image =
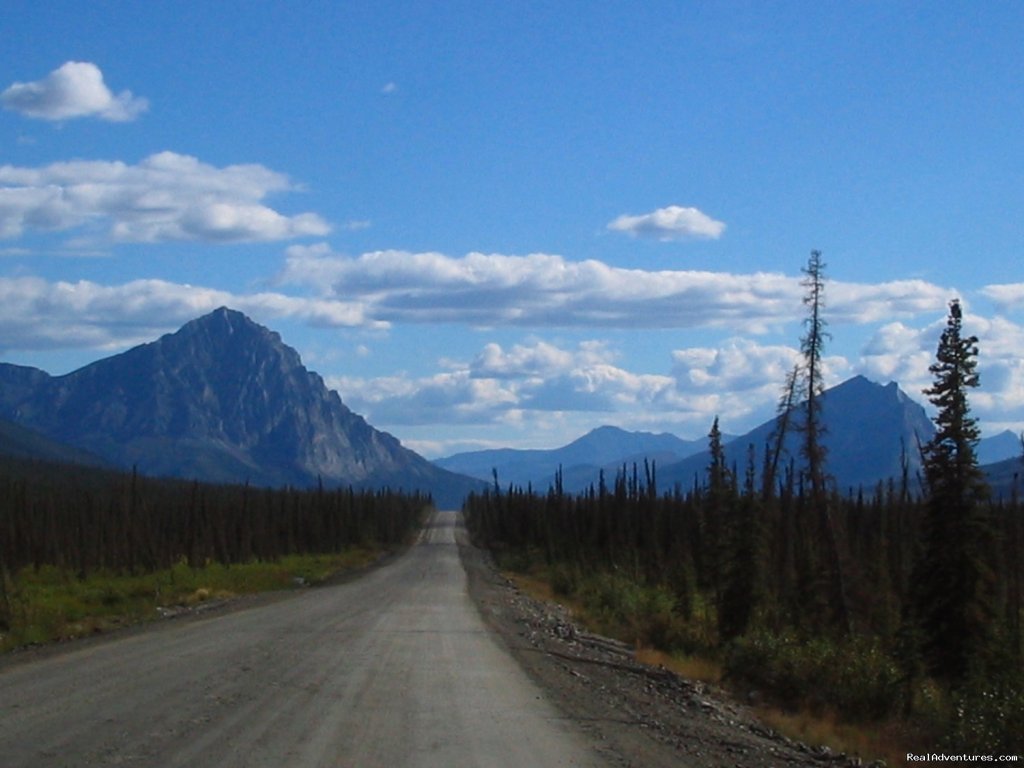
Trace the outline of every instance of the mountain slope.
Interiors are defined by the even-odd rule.
[[[835,477],[837,486],[842,492],[863,487],[870,490],[877,482],[901,475],[901,462],[904,452],[909,462],[911,482],[915,480],[920,463],[917,443],[929,440],[935,429],[921,405],[910,399],[894,382],[884,386],[870,381],[862,376],[857,376],[826,391],[822,398],[822,420],[826,428],[822,441],[827,448],[827,471]],[[760,476],[765,449],[775,429],[776,420],[773,419],[725,445],[726,459],[742,473],[747,466],[749,445],[755,454],[755,469]],[[678,463],[659,469],[659,483],[664,487],[677,482],[688,488],[694,481],[703,482],[710,455],[705,451]],[[780,473],[791,458],[800,466],[800,435],[792,428],[784,443],[784,453],[780,463]],[[795,418],[798,423],[803,419],[798,410]]]
[[[282,343],[280,336],[235,311],[222,308],[183,326],[179,331],[59,377],[15,366],[0,365],[0,415],[50,438],[96,454],[121,467],[137,466],[144,473],[225,482],[249,481],[261,485],[311,485],[321,478],[325,483],[418,488],[444,495],[439,501],[451,503],[473,484],[439,469],[350,411],[318,375],[305,369],[296,351]]]
[[[108,466],[102,459],[90,453],[50,439],[39,433],[4,419],[0,419],[0,455],[28,459],[32,459],[65,464],[74,464],[98,467]]]

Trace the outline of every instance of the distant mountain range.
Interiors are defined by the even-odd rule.
[[[247,482],[263,486],[309,486],[321,481],[328,486],[384,487],[430,491],[441,505],[457,504],[478,482],[435,466],[347,408],[318,375],[304,368],[297,352],[283,343],[280,336],[238,312],[223,307],[182,327],[179,331],[57,378],[35,368],[0,364],[0,430],[0,451],[49,459],[96,460],[153,475],[193,478],[213,482]]]
[[[493,481],[493,472],[497,470],[500,486],[511,484],[524,487],[531,485],[544,491],[553,481],[555,473],[561,466],[563,477],[563,487],[569,491],[580,491],[595,481],[603,469],[610,479],[623,463],[642,462],[645,458],[662,466],[675,463],[707,448],[707,440],[687,441],[667,433],[630,432],[611,426],[602,426],[561,448],[532,450],[498,449],[467,452],[436,460],[435,464],[448,470],[483,479]]]
[[[609,483],[623,464],[642,463],[645,458],[656,463],[658,485],[663,491],[679,484],[685,489],[704,482],[709,461],[707,439],[686,441],[672,435],[629,432],[612,427],[602,427],[561,448],[546,450],[490,450],[462,453],[434,461],[439,466],[489,481],[496,470],[501,485],[511,484],[543,490],[550,486],[557,468],[562,468],[564,489],[577,493],[596,483],[602,469]],[[918,441],[925,443],[934,433],[934,426],[921,405],[911,399],[894,383],[879,385],[859,375],[827,391],[821,400],[828,470],[842,492],[860,488],[873,489],[878,482],[900,477],[902,456],[905,452],[915,492],[920,464]],[[981,441],[978,451],[980,463],[992,464],[991,482],[996,493],[1008,493],[1007,477],[1012,477],[1014,459],[1021,454],[1020,439],[1009,431]],[[777,423],[773,418],[740,437],[724,438],[726,459],[742,476],[752,446],[756,472],[760,473],[764,452]],[[792,430],[785,440],[780,472],[791,459],[799,462],[799,435]]]

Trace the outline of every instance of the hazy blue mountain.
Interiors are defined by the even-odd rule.
[[[991,437],[980,440],[976,450],[979,463],[983,465],[998,463],[1008,459],[1019,458],[1022,454],[1021,436],[1009,430],[1007,430]]]
[[[328,485],[384,486],[430,490],[441,504],[457,503],[476,482],[439,469],[347,408],[318,375],[304,368],[297,352],[283,343],[280,336],[237,312],[223,307],[182,327],[179,331],[57,378],[32,368],[0,364],[0,416],[58,442],[88,451],[120,467],[136,466],[146,474],[194,478],[216,482],[249,482],[259,485],[312,485],[320,479]]]
[[[862,487],[872,491],[876,482],[901,475],[901,457],[905,454],[909,462],[911,482],[915,484],[920,462],[917,441],[926,442],[934,433],[934,427],[921,405],[911,399],[894,383],[880,385],[859,375],[825,392],[822,398],[822,418],[826,428],[822,441],[828,450],[827,468],[842,492]],[[766,446],[775,430],[776,420],[772,419],[744,435],[731,440],[725,447],[726,458],[742,476],[747,466],[749,445],[754,447],[756,469],[759,477]],[[659,485],[664,489],[678,482],[685,488],[704,481],[710,457],[706,450],[677,463],[659,468]],[[793,458],[800,467],[799,447],[800,435],[791,430],[784,444],[785,449],[779,472]],[[803,414],[797,413],[794,418],[801,422]]]
[[[495,469],[503,487],[510,483],[524,487],[530,484],[539,489],[546,489],[553,481],[555,472],[562,466],[563,484],[567,491],[578,491],[597,481],[601,469],[605,470],[610,483],[615,471],[624,463],[641,462],[646,458],[660,465],[673,463],[706,447],[705,440],[687,441],[667,433],[632,432],[604,425],[560,448],[527,450],[501,449],[467,452],[436,460],[435,464],[448,470],[491,481]]]

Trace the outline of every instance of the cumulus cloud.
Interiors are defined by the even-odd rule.
[[[764,419],[769,416],[782,393],[782,387],[792,369],[803,361],[798,348],[785,345],[763,345],[746,338],[732,338],[715,347],[689,347],[673,351],[673,373],[679,397],[686,398],[704,413],[704,419],[720,416],[726,429],[732,431],[752,426],[748,418]],[[836,384],[851,375],[851,366],[843,356],[827,355],[822,362],[822,372],[826,387]]]
[[[40,80],[26,83],[15,82],[0,94],[0,100],[6,108],[32,118],[56,121],[86,117],[93,117],[107,121],[120,122],[131,121],[149,108],[146,99],[135,97],[128,89],[115,96],[105,84],[101,70],[94,63],[69,61]]]
[[[471,375],[478,378],[494,378],[498,379],[528,377],[545,377],[559,374],[570,368],[602,364],[608,361],[611,356],[604,343],[596,341],[583,342],[577,351],[567,351],[545,341],[537,341],[531,344],[517,344],[507,351],[498,344],[490,343],[475,357],[469,368]]]
[[[661,328],[716,327],[756,334],[804,318],[800,278],[776,273],[731,274],[700,271],[623,269],[595,260],[571,261],[557,255],[538,253],[524,256],[472,253],[459,258],[431,252],[379,251],[352,257],[332,253],[327,245],[291,246],[279,282],[306,286],[326,297],[361,298],[374,318],[393,323],[462,323],[479,326]],[[829,283],[826,291],[830,323],[866,323],[944,309],[949,290],[921,281],[900,281],[873,285]]]
[[[761,345],[750,339],[734,338],[717,347],[691,347],[673,351],[674,373],[681,389],[685,391],[730,391],[746,393],[760,389],[769,381],[777,388],[791,369],[802,359],[799,351],[793,347],[782,345]]]
[[[934,359],[937,343],[944,321],[938,320],[924,327],[914,327],[901,322],[888,323],[880,327],[862,348],[859,364],[861,371],[870,378],[881,381],[898,381],[911,394],[921,400],[920,391],[931,384],[928,369]]]
[[[1024,419],[1024,362],[1019,353],[1024,346],[1024,327],[1001,317],[989,318],[969,312],[964,315],[964,333],[979,336],[978,370],[980,378],[980,387],[969,394],[973,415],[981,421],[988,435],[1007,428],[1018,430]],[[900,322],[889,323],[879,328],[864,346],[857,366],[859,371],[877,381],[897,381],[908,395],[924,404],[927,400],[923,392],[934,383],[928,367],[934,362],[939,338],[947,322],[943,316],[924,326],[916,327]]]
[[[18,237],[27,230],[62,231],[89,226],[107,226],[108,236],[116,242],[201,241],[211,242],[245,242],[268,241],[328,234],[330,227],[316,214],[306,213],[290,216],[269,208],[262,202],[268,195],[297,189],[288,177],[257,164],[233,165],[219,168],[200,162],[197,158],[166,151],[148,157],[135,165],[111,161],[77,161],[56,163],[38,168],[0,166],[0,237]]]
[[[451,364],[449,370],[421,377],[397,376],[374,378],[343,377],[329,381],[349,404],[376,424],[403,427],[437,424],[484,425],[498,423],[535,424],[598,415],[600,421],[660,423],[662,430],[669,424],[684,424],[704,430],[721,401],[708,398],[704,392],[686,392],[673,375],[631,371],[614,362],[617,355],[606,342],[595,340],[581,342],[572,349],[536,340],[506,349],[495,343],[489,343],[467,364]]]
[[[109,287],[88,281],[52,282],[36,277],[0,277],[0,351],[86,347],[100,349],[120,348],[152,339],[220,306],[231,306],[265,322],[278,318],[300,318],[315,326],[340,327],[373,327],[360,304],[289,296],[277,293],[237,294],[210,288],[157,280],[137,280]]]
[[[725,224],[708,216],[697,208],[677,206],[673,205],[640,215],[621,215],[607,225],[608,230],[621,232],[637,237],[651,238],[663,241],[698,239],[718,239],[725,230]]]

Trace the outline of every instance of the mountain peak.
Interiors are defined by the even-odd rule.
[[[184,327],[194,326],[192,325],[203,326],[219,324],[235,327],[246,326],[252,326],[261,327],[242,312],[225,306],[221,306],[207,314],[199,317],[187,323]]]
[[[879,480],[900,476],[903,454],[908,451],[913,470],[919,460],[913,448],[919,440],[927,440],[933,432],[933,427],[922,406],[905,395],[895,382],[883,385],[858,375],[827,390],[822,397],[823,442],[827,449],[827,470],[835,476],[838,488],[843,491],[860,487],[872,488]],[[772,442],[778,420],[772,419],[726,445],[727,460],[740,466],[749,459],[746,452],[752,445],[755,454],[755,468],[761,465],[765,446]],[[662,481],[681,483],[684,487],[703,477],[708,459],[705,453],[661,470]],[[785,461],[800,457],[799,434],[791,428],[784,443]]]
[[[350,410],[278,335],[236,310],[221,307],[158,339],[57,378],[29,375],[13,368],[0,370],[0,418],[8,418],[47,437],[94,453],[115,465],[139,468],[143,473],[235,482],[250,480],[264,485],[352,484],[385,484],[393,487],[432,486],[443,482],[458,489],[460,480],[443,473]]]
[[[257,323],[240,311],[223,306],[205,315],[188,322],[176,332],[168,335],[190,335],[198,333],[205,334],[230,336],[239,333],[249,333],[271,338],[280,343],[280,335]]]

